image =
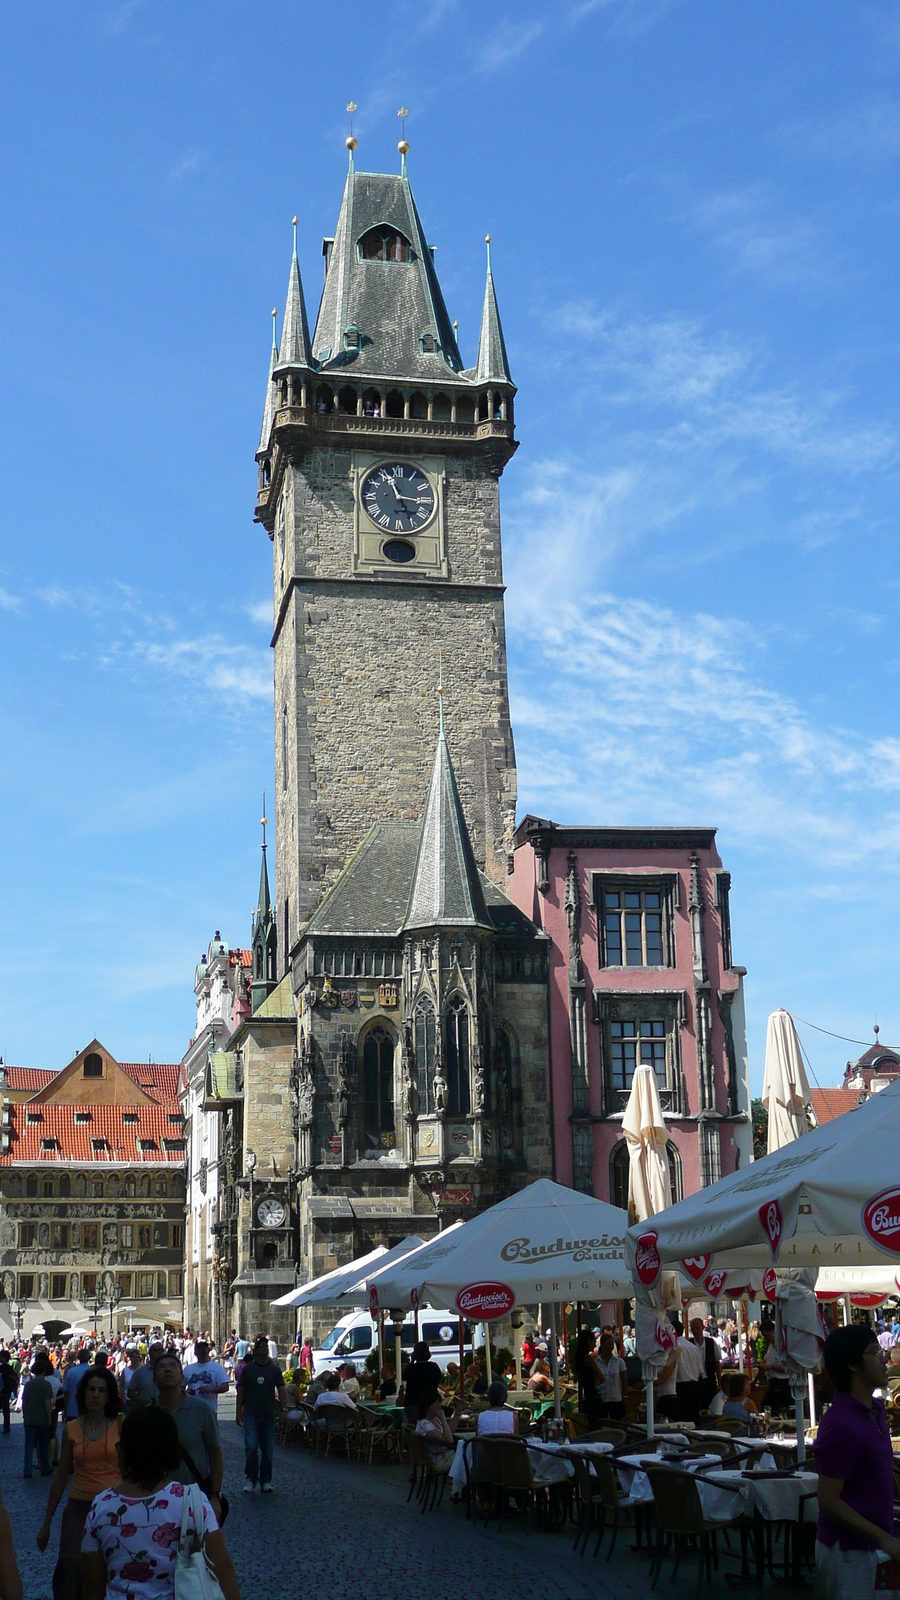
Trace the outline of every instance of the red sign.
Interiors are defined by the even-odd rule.
[[[707,1254],[683,1259],[681,1265],[689,1277],[696,1282],[702,1279],[711,1261],[711,1256]]]
[[[369,1306],[370,1314],[373,1319],[377,1318],[379,1307],[377,1285],[371,1284],[369,1291]]]
[[[900,1187],[894,1187],[882,1192],[868,1202],[862,1213],[862,1225],[869,1236],[880,1249],[896,1254],[900,1254]]]
[[[860,1293],[858,1294],[851,1294],[849,1298],[852,1305],[859,1308],[872,1309],[880,1305],[886,1297],[875,1293]]]
[[[669,1324],[657,1320],[655,1328],[655,1341],[661,1350],[669,1350],[675,1348],[677,1341],[677,1337]]]
[[[761,1224],[769,1242],[773,1258],[777,1258],[778,1249],[783,1231],[783,1223],[780,1205],[777,1199],[765,1203],[759,1209],[758,1213]]]
[[[639,1281],[648,1288],[655,1283],[661,1270],[661,1260],[657,1246],[658,1234],[654,1229],[639,1236],[636,1246],[635,1268]]]
[[[775,1300],[777,1280],[774,1268],[770,1268],[764,1273],[762,1286],[764,1295],[772,1302]]]
[[[704,1285],[712,1300],[718,1299],[726,1279],[727,1275],[726,1271],[720,1269],[707,1275],[704,1281]]]
[[[459,1312],[474,1321],[486,1321],[505,1316],[514,1307],[516,1300],[515,1294],[508,1285],[494,1282],[469,1285],[456,1295],[456,1306]]]

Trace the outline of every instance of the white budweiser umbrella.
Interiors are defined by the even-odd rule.
[[[457,1228],[443,1233],[394,1269],[370,1273],[368,1281],[377,1283],[379,1305],[396,1307],[427,1303],[440,1307],[453,1306],[473,1321],[506,1315],[516,1304],[630,1298],[633,1290],[624,1258],[625,1211],[548,1180],[539,1180]]]
[[[367,1273],[388,1260],[402,1257],[423,1242],[416,1236],[410,1236],[389,1251],[383,1245],[348,1264],[316,1278],[271,1302],[275,1306],[335,1305],[345,1292],[365,1283]],[[364,1292],[359,1300],[349,1302],[364,1304],[367,1297]]]
[[[768,1113],[768,1153],[781,1149],[808,1131],[806,1108],[810,1100],[810,1092],[797,1033],[790,1014],[782,1009],[770,1014],[768,1021],[765,1065],[762,1098]]]
[[[629,1165],[628,1214],[630,1222],[644,1220],[665,1208],[671,1200],[667,1144],[668,1138],[655,1073],[648,1065],[640,1065],[635,1068],[630,1094],[623,1117],[622,1130],[627,1142],[630,1160]]]

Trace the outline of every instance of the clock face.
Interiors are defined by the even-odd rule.
[[[257,1214],[259,1224],[264,1227],[273,1228],[281,1227],[285,1218],[285,1209],[282,1203],[275,1198],[270,1197],[263,1200],[259,1205]]]
[[[372,469],[364,478],[361,491],[362,504],[369,518],[380,528],[390,534],[411,534],[422,528],[430,521],[435,509],[435,492],[422,470],[406,463],[387,463]]]

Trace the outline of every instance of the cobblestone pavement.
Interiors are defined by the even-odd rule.
[[[584,1559],[572,1555],[573,1532],[568,1526],[553,1533],[528,1533],[511,1520],[500,1533],[494,1520],[485,1528],[466,1522],[464,1508],[446,1501],[438,1512],[421,1515],[416,1504],[406,1505],[407,1469],[310,1458],[304,1448],[276,1449],[275,1495],[243,1495],[243,1435],[233,1422],[233,1397],[225,1396],[221,1420],[226,1459],[225,1487],[233,1506],[225,1531],[245,1600],[396,1600],[604,1600],[608,1596],[644,1600],[649,1591],[646,1556],[631,1554],[625,1532],[611,1564],[593,1558],[593,1541]],[[20,1419],[14,1416],[13,1433],[0,1439],[0,1484],[11,1516],[26,1600],[51,1600],[51,1579],[58,1539],[59,1512],[47,1554],[37,1552],[34,1536],[42,1519],[50,1480],[22,1478],[22,1435]],[[666,1580],[672,1568],[668,1560],[656,1592],[661,1600],[684,1599],[697,1593],[696,1557],[686,1557],[674,1589]],[[722,1574],[701,1592],[709,1600],[722,1600],[728,1591]]]

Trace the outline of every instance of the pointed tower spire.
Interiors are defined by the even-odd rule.
[[[404,925],[405,929],[478,925],[490,927],[483,891],[460,800],[443,726],[443,686],[441,681],[440,693],[441,724]]]
[[[295,215],[292,220],[293,232],[293,249],[280,345],[277,363],[279,367],[290,366],[310,367],[311,362],[311,347],[307,315],[299,267],[297,244],[297,228],[298,220]]]
[[[476,376],[478,382],[499,381],[512,385],[511,376],[494,287],[491,265],[491,237],[488,233],[486,237],[487,255],[487,272]]]
[[[274,374],[278,359],[278,349],[276,339],[276,326],[277,312],[273,307],[272,316],[272,343],[264,409],[257,455],[264,453],[268,447],[272,424],[276,409],[276,389],[274,381]]]
[[[267,865],[265,793],[263,797],[262,836],[262,855],[258,898],[252,933],[252,956],[251,1005],[254,1012],[277,985],[277,930],[271,904]]]

